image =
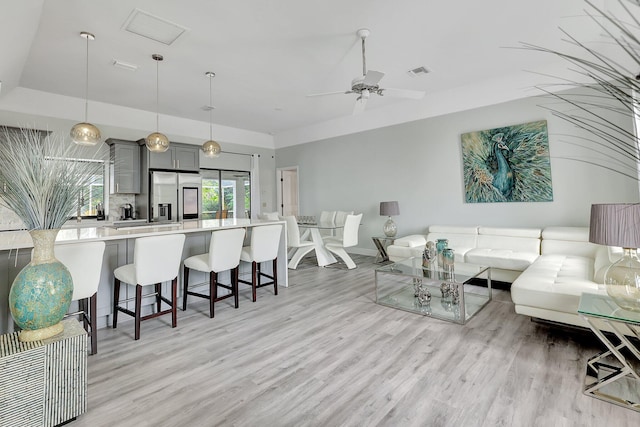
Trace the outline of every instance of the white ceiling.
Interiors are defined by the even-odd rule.
[[[209,103],[209,80],[203,73],[214,70],[214,123],[273,135],[351,115],[356,94],[309,98],[306,94],[350,89],[351,79],[361,74],[360,44],[355,30],[365,27],[372,31],[367,41],[367,68],[387,73],[380,86],[427,91],[423,101],[371,97],[366,112],[398,106],[405,109],[427,105],[438,93],[540,68],[555,57],[513,48],[523,41],[549,47],[557,46],[561,38],[558,26],[580,36],[585,30],[583,0],[493,0],[477,1],[395,0],[244,0],[240,1],[218,0],[0,0],[3,12],[0,21],[0,36],[2,97],[16,86],[80,98],[84,98],[85,40],[78,36],[81,31],[93,32],[97,39],[90,43],[90,100],[155,112],[156,64],[150,56],[158,52],[166,57],[160,66],[160,113],[207,122],[209,114],[201,108]],[[122,30],[125,22],[136,8],[189,29],[170,47]],[[135,73],[111,66],[114,59],[139,66]],[[406,71],[424,65],[432,73],[412,78]]]

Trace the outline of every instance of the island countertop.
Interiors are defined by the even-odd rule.
[[[59,231],[55,243],[70,243],[84,241],[104,241],[122,239],[129,239],[154,235],[185,233],[193,233],[211,230],[228,228],[249,227],[271,223],[285,223],[281,221],[276,221],[228,218],[226,219],[196,220],[173,224],[154,223],[117,228],[110,226],[71,228],[64,228]],[[27,231],[6,231],[0,233],[0,250],[7,250],[33,248],[32,238]]]

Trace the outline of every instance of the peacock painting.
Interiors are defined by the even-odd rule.
[[[465,191],[465,202],[470,203],[503,202],[544,202],[553,200],[547,127],[546,121],[538,121],[518,125],[461,134]]]

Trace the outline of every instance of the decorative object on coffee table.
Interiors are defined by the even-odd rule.
[[[593,243],[624,248],[623,256],[609,267],[605,273],[604,279],[607,293],[617,305],[627,310],[640,312],[640,261],[638,257],[636,248],[640,247],[640,204],[593,204],[591,210],[589,241]]]
[[[384,202],[380,202],[380,216],[389,216],[383,227],[384,234],[388,237],[395,237],[397,230],[397,226],[391,218],[391,216],[399,215],[399,205],[397,201],[388,201]]]
[[[446,239],[437,239],[436,244],[437,256],[438,266],[441,267],[443,266],[443,252],[448,246],[448,240]]]
[[[3,129],[0,133],[0,182],[7,183],[1,202],[19,216],[32,237],[34,247],[32,260],[16,277],[9,293],[9,304],[13,319],[21,329],[19,336],[21,341],[41,340],[58,334],[64,330],[60,322],[68,310],[72,298],[73,286],[71,275],[64,265],[54,258],[54,245],[56,236],[60,228],[76,211],[84,187],[88,185],[96,174],[101,173],[102,164],[98,162],[69,160],[81,158],[81,147],[51,136],[44,132],[28,129]]]

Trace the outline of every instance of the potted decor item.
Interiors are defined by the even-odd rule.
[[[69,307],[73,291],[72,277],[66,267],[54,257],[54,243],[59,230],[77,209],[85,186],[89,185],[96,174],[101,174],[102,163],[93,161],[79,161],[81,147],[67,143],[61,138],[55,138],[42,131],[27,129],[2,128],[0,132],[0,181],[5,186],[0,198],[1,203],[15,212],[31,235],[34,247],[31,262],[19,272],[12,285],[9,297],[10,310],[14,321],[20,328],[19,337],[20,341],[34,341],[51,337],[63,331],[62,320]]]

